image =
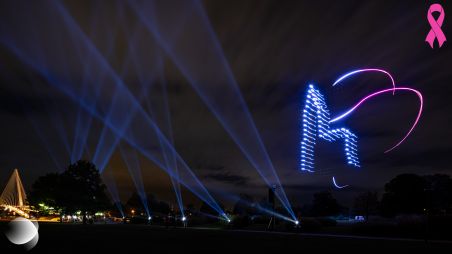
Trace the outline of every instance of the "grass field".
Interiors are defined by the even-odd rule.
[[[173,228],[167,229],[163,227],[144,225],[126,225],[122,224],[110,225],[86,225],[74,224],[40,223],[39,232],[39,242],[32,252],[63,253],[81,253],[95,251],[101,253],[137,253],[143,251],[147,253],[232,253],[281,253],[285,252],[302,253],[307,250],[324,251],[358,251],[362,252],[388,250],[399,250],[426,251],[431,252],[452,250],[452,242],[442,241],[428,241],[419,240],[380,238],[325,235],[319,234],[263,232],[244,230],[230,230],[206,228]],[[23,247],[12,245],[3,234],[0,239],[1,253],[11,253]],[[1,223],[2,233],[7,224]]]

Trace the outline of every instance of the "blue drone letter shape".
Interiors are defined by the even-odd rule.
[[[314,149],[317,137],[332,142],[338,140],[344,140],[345,146],[345,154],[347,159],[347,163],[352,166],[360,167],[357,152],[357,136],[349,130],[345,128],[330,129],[330,114],[325,101],[324,97],[313,85],[309,85],[306,101],[302,113],[302,132],[303,132],[301,144],[301,170],[303,171],[314,172]]]

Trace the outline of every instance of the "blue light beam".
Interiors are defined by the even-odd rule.
[[[135,151],[130,149],[126,149],[121,143],[119,146],[121,155],[125,163],[134,184],[141,202],[146,212],[147,217],[151,217],[151,213],[149,209],[147,196],[145,190],[144,185],[142,179],[141,168],[139,160],[137,155]]]
[[[109,85],[102,90],[104,96],[110,96],[113,89],[113,94],[121,99],[107,102],[99,100],[90,93],[83,97],[79,88],[70,78],[58,75],[53,71],[58,70],[58,66],[49,66],[42,64],[42,60],[33,53],[33,47],[30,49],[28,42],[33,41],[33,46],[44,47],[49,47],[52,43],[46,43],[46,37],[40,37],[33,40],[22,38],[16,34],[27,25],[27,21],[33,16],[27,13],[23,19],[18,19],[17,16],[23,15],[19,5],[13,19],[5,23],[14,25],[4,26],[5,22],[0,22],[0,33],[7,36],[0,37],[1,42],[21,60],[42,75],[49,84],[59,89],[82,106],[95,117],[101,120],[112,129],[117,136],[122,136],[132,146],[164,170],[165,166],[148,144],[153,144],[151,135],[161,136],[166,146],[170,149],[174,149],[155,124],[144,111],[125,86],[122,81],[110,67],[106,61],[80,31],[80,37],[76,42],[83,46],[86,59],[80,62],[74,61],[73,64],[84,64],[89,61],[95,61],[96,72],[108,74],[107,81],[95,86]],[[224,213],[213,198],[179,155],[176,152],[177,156],[179,175],[176,179],[224,217]],[[69,29],[80,30],[59,2],[50,2],[51,6],[43,5],[37,5],[31,8],[27,5],[25,9],[31,9],[35,11],[44,8],[46,15],[55,25],[62,26],[59,30],[63,35]],[[140,137],[132,138],[126,133],[124,121],[131,112],[137,111],[137,116],[133,118],[133,126],[143,130],[148,130],[148,138]],[[58,60],[67,59],[66,53],[49,50],[47,56],[50,60],[53,56]],[[113,106],[118,110],[115,118],[107,118],[108,112],[114,102],[117,102]],[[36,22],[42,22],[42,18],[37,20],[33,19],[33,29],[38,29],[43,26],[36,26]],[[11,15],[1,15],[2,20]],[[176,177],[171,171],[167,171],[171,176]],[[51,12],[56,10],[57,10],[55,17]],[[22,21],[15,24],[16,19]]]
[[[108,190],[115,205],[123,218],[125,217],[125,216],[119,195],[118,190],[115,179],[114,178],[112,174],[111,169],[104,171],[101,175],[103,181]]]
[[[129,1],[131,6],[141,20],[167,53],[201,98],[225,129],[268,186],[277,186],[276,196],[291,216],[295,219],[295,216],[269,156],[235,80],[225,57],[206,16],[200,2],[194,1],[183,1],[178,8],[173,8],[170,3],[162,1],[147,1],[143,2]],[[190,28],[191,33],[173,33],[180,27]]]

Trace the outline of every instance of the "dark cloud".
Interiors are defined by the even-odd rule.
[[[291,185],[287,185],[285,186],[285,190],[290,191],[295,191],[299,193],[303,193],[307,192],[312,193],[319,192],[327,190],[331,190],[331,186],[329,185],[313,185],[297,184],[293,184]],[[348,188],[344,188],[343,191],[346,192],[350,192],[355,193],[364,192],[369,190],[369,187],[365,186],[351,186]]]
[[[249,181],[250,180],[246,177],[239,175],[235,175],[228,172],[224,172],[226,173],[218,173],[206,174],[204,177],[208,179],[212,179],[216,181],[225,183],[238,186],[246,186]]]

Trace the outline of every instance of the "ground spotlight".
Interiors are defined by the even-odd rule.
[[[186,221],[187,218],[184,216],[182,217],[182,221]]]
[[[225,214],[227,213],[223,213],[219,215],[222,217],[219,217],[219,218],[224,220],[229,223],[231,222],[231,219]]]

